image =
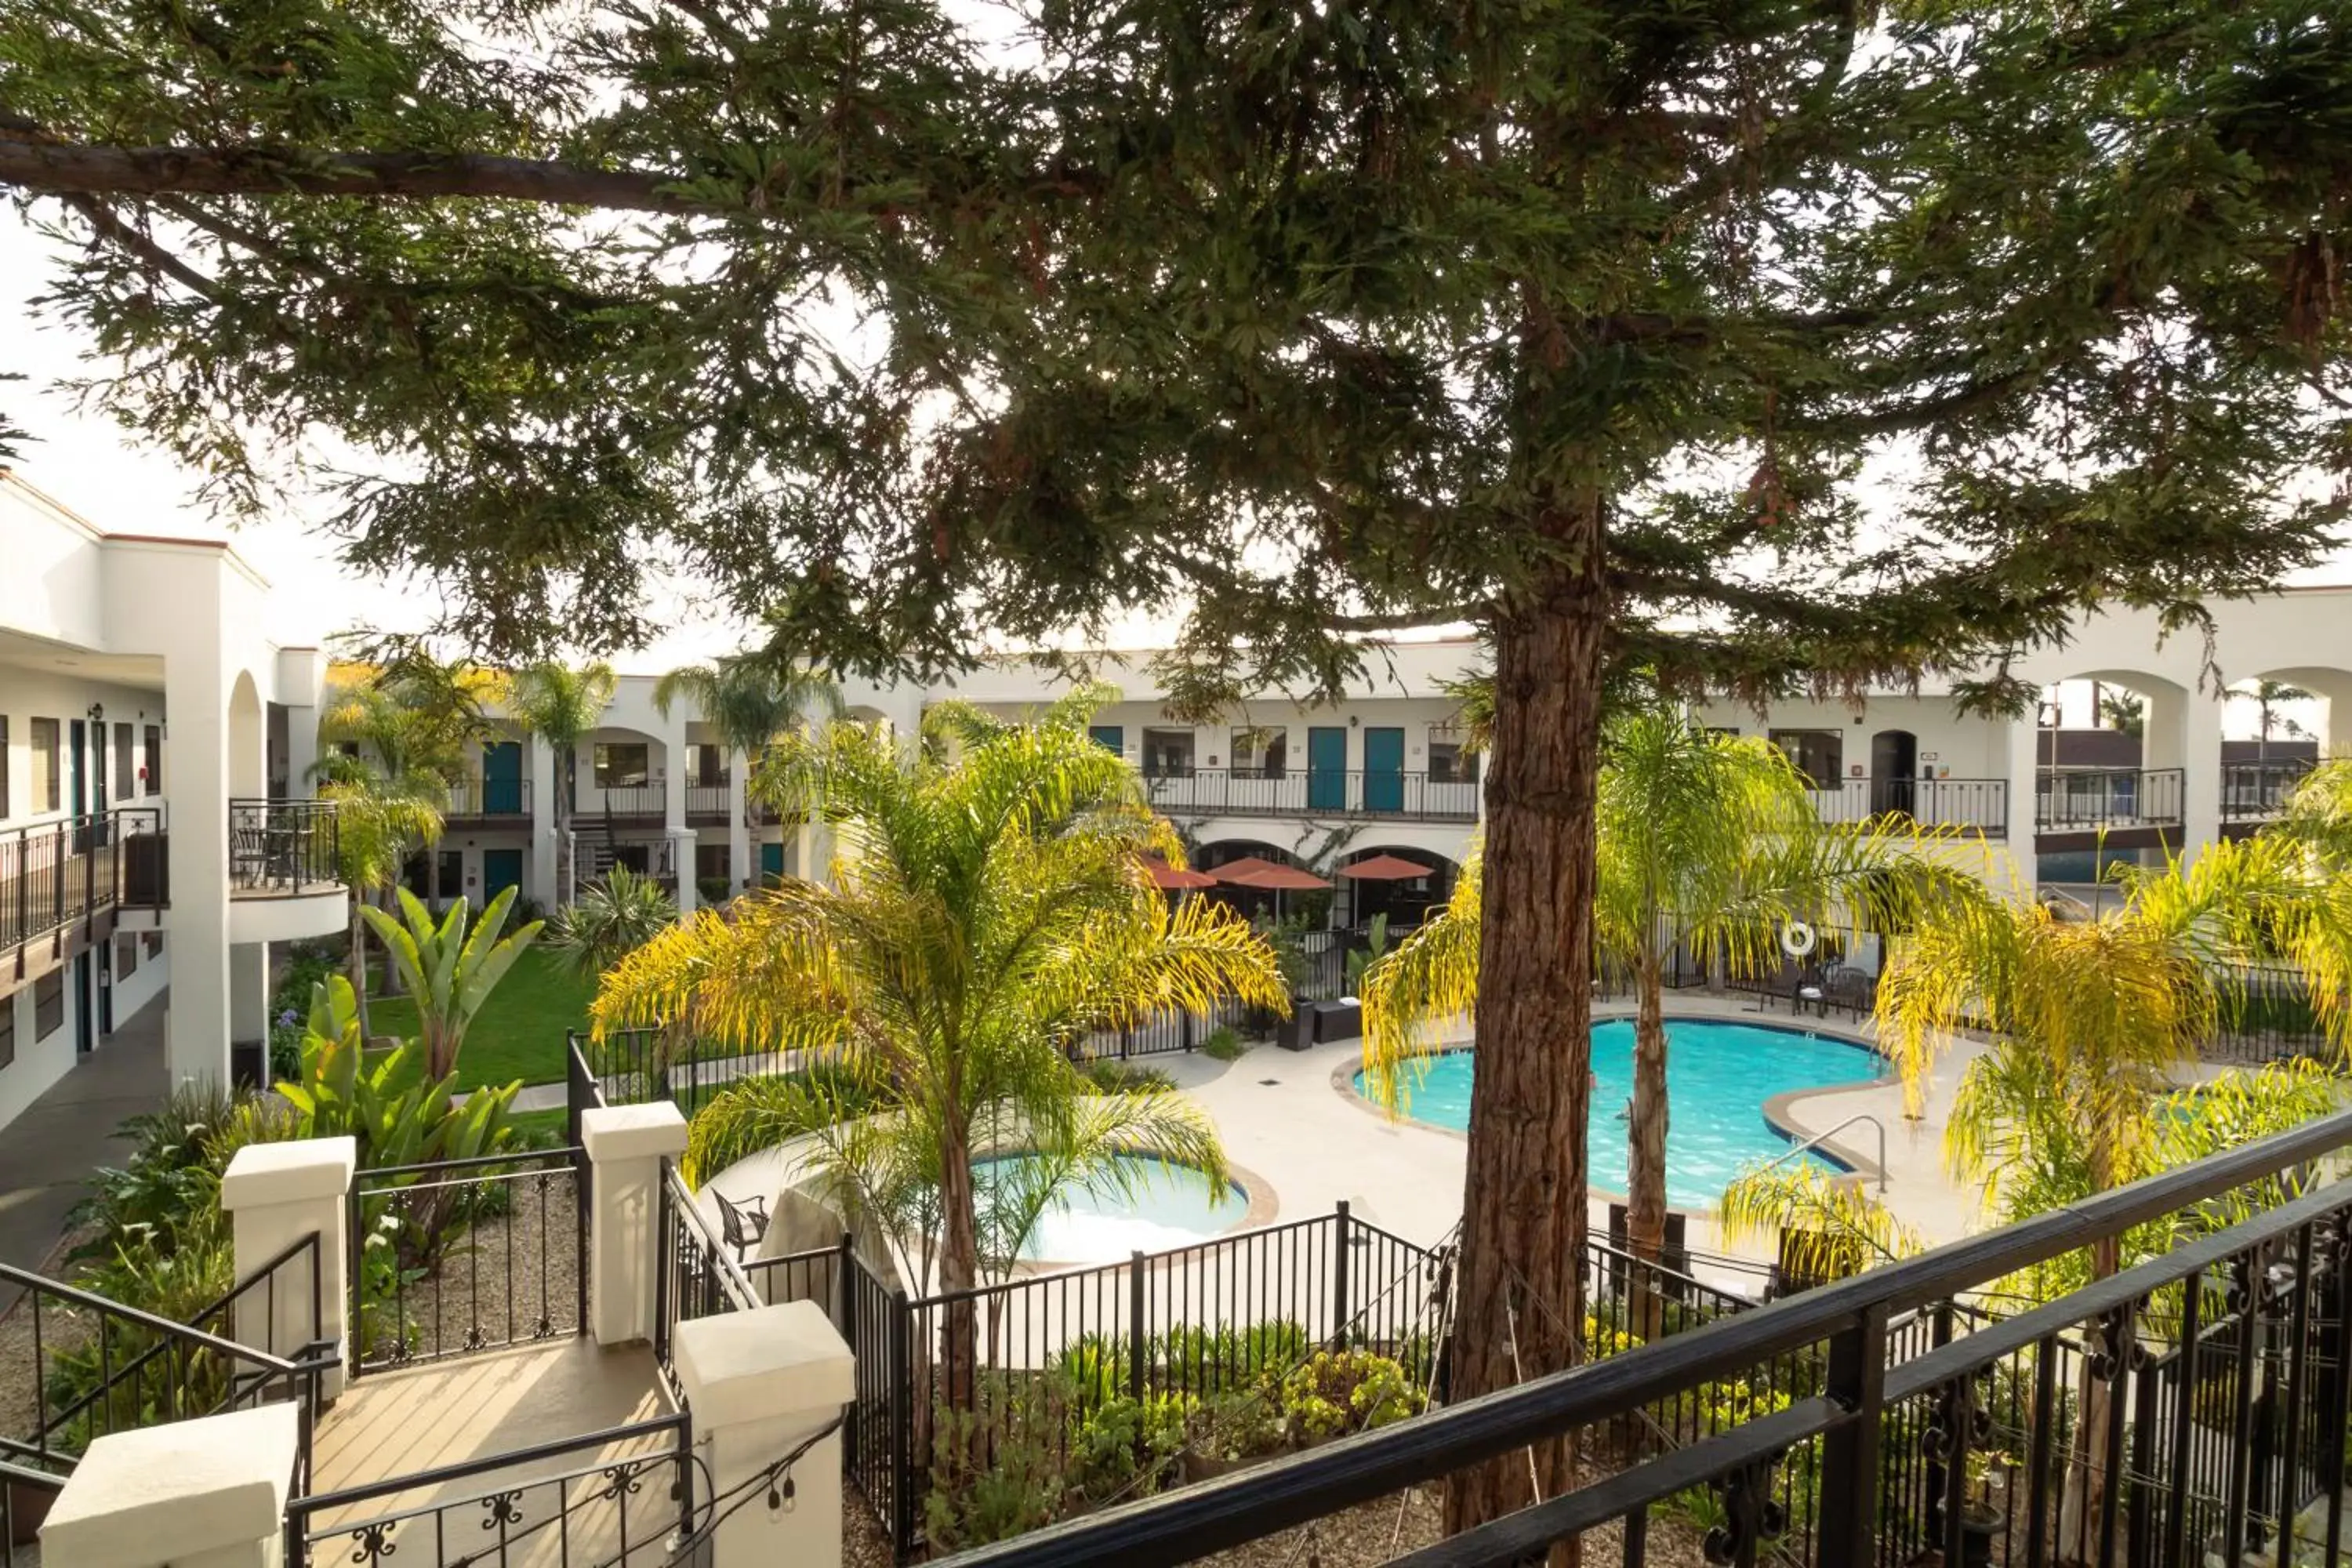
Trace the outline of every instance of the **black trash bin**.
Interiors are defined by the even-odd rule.
[[[1307,1051],[1315,1042],[1315,1005],[1295,997],[1290,1016],[1279,1022],[1276,1039],[1282,1048],[1296,1051]]]

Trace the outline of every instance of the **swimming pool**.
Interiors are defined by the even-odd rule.
[[[1668,1200],[1675,1207],[1712,1209],[1730,1179],[1746,1165],[1788,1152],[1791,1143],[1765,1121],[1761,1107],[1775,1097],[1792,1091],[1871,1083],[1886,1076],[1887,1065],[1874,1050],[1852,1042],[1791,1029],[1715,1020],[1668,1019]],[[1592,1027],[1592,1066],[1597,1079],[1589,1124],[1590,1153],[1596,1184],[1623,1191],[1627,1131],[1622,1116],[1633,1091],[1633,1024],[1613,1019]],[[1411,1120],[1456,1131],[1467,1129],[1474,1059],[1468,1051],[1454,1051],[1429,1059],[1423,1071],[1408,1077],[1406,1114]],[[1825,1170],[1842,1170],[1836,1163],[1809,1152],[1801,1158]],[[1359,1095],[1367,1092],[1363,1073],[1353,1080]]]
[[[1248,1195],[1237,1183],[1213,1184],[1201,1169],[1140,1154],[1116,1155],[1129,1190],[1108,1175],[1090,1186],[1067,1188],[1050,1204],[1030,1233],[1020,1255],[1024,1260],[1081,1263],[1124,1261],[1133,1251],[1165,1249],[1209,1239],[1243,1222],[1248,1212]],[[1000,1184],[1017,1187],[1036,1162],[1034,1154],[1007,1154],[975,1161],[972,1168],[977,1205],[984,1214],[991,1205],[991,1191]]]

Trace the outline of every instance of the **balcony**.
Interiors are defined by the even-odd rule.
[[[660,826],[666,819],[667,784],[656,777],[649,781],[606,785],[581,784],[573,815],[576,826],[585,826],[599,819],[632,826]]]
[[[698,827],[730,826],[734,818],[730,806],[730,783],[723,777],[718,781],[709,783],[689,780],[686,792],[686,815],[688,826]]]
[[[100,927],[126,910],[161,910],[168,906],[167,848],[163,811],[161,805],[121,808],[76,818],[17,828],[0,836],[0,972],[13,983],[28,978],[106,934]],[[35,951],[47,938],[47,952]]]
[[[2284,761],[2223,764],[2221,768],[2221,819],[2224,825],[2256,826],[2273,819],[2279,815],[2285,798],[2315,765],[2308,758]]]
[[[2101,840],[2118,847],[2168,846],[2183,823],[2184,775],[2183,769],[2105,768],[2066,770],[2045,768],[2037,773],[2035,828],[2042,849],[2091,847]]]
[[[1265,774],[1212,769],[1146,774],[1151,805],[1163,813],[1195,816],[1353,817],[1469,823],[1477,819],[1480,786],[1476,780],[1386,771],[1315,771]]]
[[[530,779],[488,779],[474,778],[450,786],[443,813],[446,826],[473,828],[488,828],[505,826],[527,827],[531,821],[532,799]]]
[[[301,799],[231,799],[228,811],[229,869],[229,941],[238,944],[293,940],[327,934],[345,928],[348,920],[347,889],[340,879],[338,818],[333,802]]]
[[[1844,779],[1811,792],[1822,821],[1832,823],[1862,823],[1878,819],[1906,819],[1925,827],[1948,827],[1981,834],[1989,838],[2007,836],[2007,781],[2003,779],[1936,779],[1906,777]]]

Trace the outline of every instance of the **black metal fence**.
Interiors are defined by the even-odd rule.
[[[1522,1562],[1559,1542],[1602,1531],[1612,1559],[1640,1563],[1654,1519],[1706,1517],[1709,1560],[1748,1568],[1766,1557],[1807,1568],[1900,1568],[1934,1550],[1945,1563],[2029,1568],[2070,1562],[2171,1568],[2245,1562],[2253,1550],[2278,1563],[2344,1561],[2347,1415],[2352,1415],[2352,1184],[2325,1184],[2260,1208],[2352,1144],[2352,1113],[2344,1113],[2036,1218],[1701,1326],[1234,1479],[1075,1521],[957,1559],[971,1567],[1060,1568],[1106,1561],[1153,1568],[1229,1549],[1482,1464],[1569,1434],[1620,1462],[1593,1467],[1572,1487],[1401,1561],[1474,1567]],[[1997,1318],[1961,1305],[2024,1269],[2062,1260],[2084,1270],[2080,1287]],[[1701,1436],[1662,1453],[1607,1447],[1625,1424],[1677,1399],[1710,1413]],[[2088,1267],[2112,1245],[2128,1266],[2095,1279]]]
[[[2179,824],[2183,817],[2185,773],[2181,768],[2103,768],[2095,769],[2042,769],[2036,778],[2036,827],[2042,832]]]
[[[669,1160],[661,1161],[655,1233],[656,1246],[653,1346],[656,1363],[674,1396],[683,1405],[686,1394],[677,1378],[673,1355],[675,1330],[679,1323],[755,1308],[762,1303],[731,1253],[712,1229]]]
[[[448,786],[443,815],[446,823],[478,823],[487,826],[528,825],[532,814],[531,780],[525,778],[476,778],[465,780]]]
[[[160,910],[168,904],[163,815],[162,807],[126,807],[79,817],[16,828],[0,835],[0,953],[64,930],[110,909]]]
[[[2310,758],[2279,761],[2223,763],[2221,769],[2221,818],[2224,823],[2263,822],[2279,816],[2286,798],[2315,765]]]
[[[1898,776],[1843,779],[1811,792],[1817,813],[1824,822],[1859,823],[1883,817],[1907,820],[1927,827],[1951,827],[2001,838],[2007,834],[2008,781],[2004,779],[1963,779]]]
[[[287,1514],[286,1563],[435,1568],[667,1568],[675,1544],[694,1531],[698,1521],[696,1467],[688,1416],[681,1412],[551,1442],[493,1454],[436,1468],[289,1500]]]
[[[232,893],[298,895],[325,890],[340,885],[338,816],[332,801],[274,799],[231,799],[228,808]]]
[[[2253,1066],[2305,1057],[2334,1061],[2338,1056],[2320,1021],[2306,981],[2299,972],[2277,967],[2241,971],[2223,988],[2218,1030],[2201,1051],[2210,1060]]]
[[[1145,780],[1153,807],[1168,814],[1192,816],[1364,816],[1455,822],[1476,820],[1482,787],[1475,779],[1377,770],[1315,770],[1266,773],[1218,769],[1196,769],[1148,773]]]
[[[588,1218],[581,1148],[572,1147],[360,1171],[349,1196],[352,1374],[583,1333],[587,1329]]]

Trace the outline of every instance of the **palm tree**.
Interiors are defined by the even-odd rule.
[[[2313,700],[2315,694],[2291,684],[2263,678],[2248,687],[2233,687],[2225,693],[2230,700],[2250,700],[2257,704],[2259,718],[2258,742],[2258,763],[2267,762],[2267,745],[2275,729],[2282,725],[2289,735],[2300,734],[2300,727],[2293,721],[2277,718],[2274,710],[2280,704]]]
[[[337,874],[350,891],[349,963],[363,1034],[368,1028],[365,906],[369,897],[396,886],[411,852],[436,843],[444,827],[440,805],[445,787],[435,776],[387,778],[372,762],[332,752],[312,769],[321,796],[336,805]]]
[[[764,649],[756,648],[721,657],[709,664],[675,668],[658,679],[653,695],[656,708],[667,719],[675,703],[687,702],[699,714],[730,758],[740,756],[747,769],[754,769],[778,738],[799,729],[813,710],[835,720],[845,713],[839,687],[829,675]],[[757,804],[747,786],[744,821],[748,841],[758,837]],[[738,885],[750,884],[750,868],[732,868]]]
[[[2096,701],[2096,715],[2117,731],[2137,738],[2144,737],[2147,719],[2147,703],[2144,698],[2127,691],[2100,692]]]
[[[2323,877],[2339,877],[2352,872],[2352,757],[2322,760],[2284,796],[2279,816],[2263,829],[2262,837],[2298,845],[2311,858],[2313,870]]]
[[[1676,713],[1649,708],[1622,715],[1607,727],[1597,802],[1595,939],[1602,963],[1630,977],[1636,995],[1634,1086],[1629,1129],[1628,1248],[1650,1262],[1661,1256],[1666,1215],[1667,1037],[1663,1013],[1664,968],[1679,944],[1705,966],[1748,976],[1779,963],[1780,933],[1792,923],[1833,921],[1863,930],[1896,930],[1934,900],[1981,897],[1976,879],[1926,851],[1954,835],[1924,831],[1891,814],[1864,824],[1822,824],[1805,777],[1769,742],[1705,731]],[[1475,974],[1438,974],[1433,954],[1475,968],[1475,900],[1451,905],[1430,935],[1406,939],[1391,966],[1376,966],[1366,980],[1367,1051],[1378,1081],[1391,1081],[1415,1020],[1458,1008],[1475,984]],[[1649,1319],[1647,1301],[1635,1302],[1637,1323]],[[1433,952],[1398,961],[1423,942]]]
[[[505,705],[517,724],[549,745],[555,760],[553,818],[557,860],[556,889],[558,905],[570,904],[577,895],[571,824],[576,803],[577,749],[580,742],[594,730],[614,698],[617,679],[610,665],[600,661],[575,668],[549,660],[515,672],[507,680]]]
[[[843,1126],[837,1099],[792,1079],[757,1079],[731,1087],[696,1117],[687,1162],[697,1180],[782,1140],[815,1134],[817,1168],[869,1218],[899,1230],[930,1265],[919,1188],[939,1217],[938,1286],[953,1293],[979,1283],[988,1238],[1005,1228],[975,1200],[973,1156],[992,1145],[1037,1151],[1082,1176],[1119,1146],[1160,1152],[1220,1171],[1213,1134],[1190,1103],[1160,1092],[1099,1099],[1073,1062],[1088,1035],[1177,1006],[1198,1012],[1226,996],[1280,1010],[1287,1001],[1273,952],[1230,910],[1194,899],[1171,911],[1140,866],[1145,854],[1181,856],[1171,828],[1150,814],[1135,771],[1088,739],[1082,722],[1017,725],[968,742],[953,763],[859,725],[834,724],[819,735],[784,734],[770,748],[755,788],[783,815],[822,815],[853,849],[835,887],[799,879],[734,901],[726,915],[702,910],[624,959],[605,977],[594,1007],[596,1033],[693,1016],[698,1036],[746,1050],[785,1050],[835,1066],[883,1109]],[[968,1303],[947,1313],[947,1352],[963,1383],[950,1396],[967,1404],[977,1326]]]

